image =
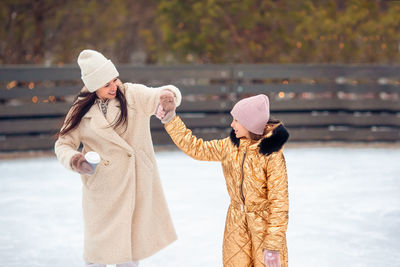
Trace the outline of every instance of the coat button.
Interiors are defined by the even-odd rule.
[[[126,154],[129,156],[127,157],[132,157],[132,154],[130,153]]]
[[[107,159],[104,163],[105,166],[108,166],[110,163]]]

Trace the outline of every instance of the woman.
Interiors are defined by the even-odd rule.
[[[284,126],[278,121],[270,120],[269,101],[267,95],[258,95],[240,100],[233,108],[231,112],[233,119],[231,126],[232,130],[230,137],[219,140],[205,141],[196,138],[179,117],[174,116],[175,110],[165,111],[160,105],[155,116],[164,120],[166,129],[174,142],[181,150],[194,159],[200,160],[221,162],[231,203],[227,212],[223,245],[223,267],[288,267],[288,259],[286,241],[286,232],[288,221],[288,187],[285,160],[283,154],[283,146],[288,139],[289,135]]]
[[[149,120],[159,105],[168,110],[174,107],[173,102],[181,103],[181,92],[172,85],[155,88],[150,88],[140,84],[122,83],[117,78],[119,74],[112,62],[104,57],[101,53],[91,50],[84,50],[79,54],[78,63],[81,69],[82,79],[85,85],[68,113],[55,145],[55,152],[59,161],[67,168],[80,173],[83,186],[84,248],[84,259],[87,266],[104,266],[108,264],[116,264],[120,267],[137,266],[139,260],[149,256],[176,240],[176,235],[164,196],[159,177],[151,137]],[[94,151],[100,154],[101,160],[94,172],[84,158],[84,153]],[[77,151],[81,142],[83,146],[82,152]]]

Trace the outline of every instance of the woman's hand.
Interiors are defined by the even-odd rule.
[[[171,91],[167,90],[163,90],[161,93],[160,98],[160,104],[165,112],[167,113],[173,110],[175,110],[175,97],[173,93]]]
[[[76,154],[71,158],[70,165],[72,169],[73,170],[81,174],[88,174],[92,172],[92,168],[86,160],[83,154],[79,153],[77,154]]]
[[[281,266],[280,259],[280,253],[279,251],[275,251],[265,250],[264,253],[264,262],[266,266],[267,267],[279,267]]]
[[[165,90],[161,93],[160,98],[160,100],[159,104],[155,113],[156,117],[160,119],[162,123],[166,123],[170,121],[175,115],[175,108],[176,110],[175,102],[175,98],[173,93],[167,90]]]

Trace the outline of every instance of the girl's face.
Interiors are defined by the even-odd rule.
[[[107,100],[108,99],[114,99],[116,96],[118,79],[116,78],[114,78],[114,79],[110,81],[105,85],[97,90],[96,91],[97,97],[103,101],[103,102]]]
[[[250,139],[250,135],[249,131],[245,128],[234,118],[231,124],[231,126],[233,129],[237,138],[241,138],[244,137]]]

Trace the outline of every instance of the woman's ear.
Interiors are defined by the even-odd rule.
[[[125,90],[125,86],[119,78],[117,78],[117,86],[120,90],[124,92]]]

